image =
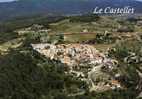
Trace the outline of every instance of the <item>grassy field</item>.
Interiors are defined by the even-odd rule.
[[[68,32],[66,33],[70,32],[72,33],[81,32],[85,29],[87,29],[89,33],[90,32],[98,32],[111,31],[115,31],[113,30],[119,26],[119,25],[116,20],[112,20],[111,18],[101,17],[102,18],[98,21],[94,22],[70,22],[69,19],[64,20],[59,22],[50,24],[50,30],[51,28],[52,32],[57,33],[64,33]]]
[[[114,33],[112,34],[116,36],[125,35],[129,33],[118,33],[116,32],[119,27],[121,26],[124,20],[120,20],[122,21],[122,23],[120,23],[118,18],[103,16],[97,21],[93,22],[71,22],[70,19],[65,19],[57,22],[51,23],[49,25],[49,29],[52,31],[48,32],[53,35],[56,34],[71,34],[69,35],[64,35],[65,42],[74,43],[80,42],[93,39],[96,37],[96,34],[101,33],[105,33],[107,30],[110,33]],[[15,47],[20,45],[22,41],[20,36],[18,34],[14,33],[10,33],[6,32],[8,33],[1,33],[0,36],[0,52],[6,51],[10,48],[15,48]],[[109,47],[112,45],[102,44],[104,45],[100,44],[101,45],[97,44],[99,45],[95,45],[96,48],[104,50]],[[142,26],[139,26],[135,25],[135,31],[134,33],[138,32],[142,32]],[[124,26],[126,26],[130,24],[129,22],[125,22]],[[84,32],[84,30],[87,30],[87,33]]]
[[[23,42],[22,42],[24,38],[17,38],[12,40],[11,40],[4,43],[0,44],[0,54],[6,54],[7,53],[9,49],[14,49],[22,45]]]
[[[85,34],[84,32],[84,34],[82,33],[78,34],[72,35],[65,35],[65,41],[69,42],[73,42],[73,43],[78,42],[87,41],[85,40],[94,39],[96,37],[96,33]]]

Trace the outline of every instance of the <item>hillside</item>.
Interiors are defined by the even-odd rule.
[[[102,16],[90,15],[82,15],[84,16],[52,17],[32,17],[28,20],[24,18],[6,21],[6,23],[1,23],[2,30],[6,30],[0,32],[0,98],[3,99],[137,99],[135,98],[141,99],[142,87],[142,30],[141,19],[142,18],[138,17],[131,19],[119,17]]]
[[[120,8],[125,6],[129,6],[135,8],[136,12],[137,13],[141,13],[142,9],[141,8],[142,2],[133,0],[59,0],[61,1],[53,0],[19,0],[19,1],[3,3],[0,3],[0,19],[5,19],[13,17],[25,16],[38,15],[70,15],[79,14],[83,14],[87,13],[92,12],[95,7],[99,7],[104,8],[109,6],[114,7]]]

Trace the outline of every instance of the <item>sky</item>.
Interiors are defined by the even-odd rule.
[[[14,1],[16,0],[0,0],[0,2],[9,2]]]
[[[14,1],[16,0],[0,0],[0,2],[9,2]],[[142,1],[142,0],[136,0],[138,1]]]

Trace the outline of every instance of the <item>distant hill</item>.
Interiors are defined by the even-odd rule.
[[[41,14],[40,15],[44,14],[49,15],[67,15],[78,14],[82,14],[90,12],[92,12],[92,11],[96,6],[101,7],[109,7],[107,6],[116,7],[122,7],[127,6],[134,7],[136,9],[136,13],[142,13],[142,2],[134,0],[18,0],[20,1],[10,2],[0,3],[0,20],[5,19],[13,17],[22,16],[37,15]]]

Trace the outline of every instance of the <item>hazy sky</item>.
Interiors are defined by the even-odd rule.
[[[14,1],[16,0],[0,0],[0,2],[9,2]],[[138,1],[142,1],[142,0],[136,0]]]
[[[0,0],[0,2],[9,2],[14,1],[16,0]]]

